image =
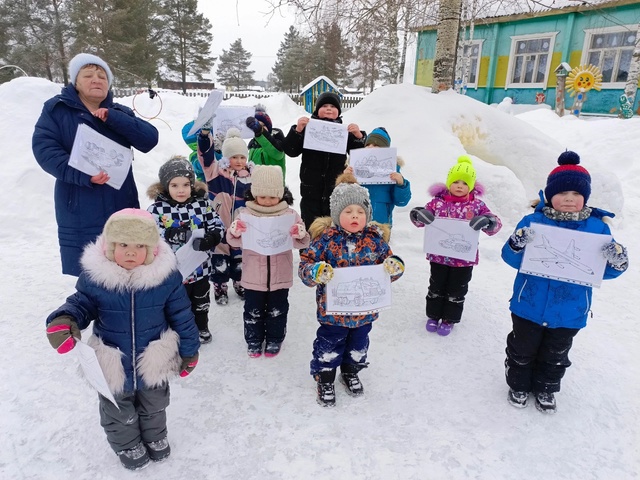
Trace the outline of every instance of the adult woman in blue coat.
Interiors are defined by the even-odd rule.
[[[54,198],[63,273],[76,276],[80,274],[80,258],[84,246],[100,234],[105,223],[111,214],[124,208],[139,208],[138,194],[131,168],[120,190],[106,184],[109,178],[105,171],[92,177],[68,165],[78,125],[84,124],[106,137],[125,147],[133,147],[145,153],[151,150],[158,142],[158,131],[151,124],[136,117],[131,109],[113,102],[113,94],[110,89],[114,77],[105,61],[94,55],[82,53],[74,57],[69,64],[69,74],[70,82],[61,93],[45,102],[41,115],[36,124],[31,146],[35,157],[41,168],[56,178]]]

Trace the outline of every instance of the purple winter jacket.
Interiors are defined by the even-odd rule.
[[[484,193],[484,189],[482,185],[476,182],[474,189],[465,197],[457,197],[450,195],[444,183],[438,183],[431,186],[428,191],[434,198],[425,205],[425,208],[434,214],[436,218],[448,218],[463,219],[469,221],[474,217],[480,215],[490,215],[495,218],[496,223],[492,230],[483,230],[487,235],[492,236],[499,232],[502,226],[501,220],[496,215],[492,213],[488,207],[479,197]],[[479,260],[479,249],[474,262],[437,255],[429,254],[425,255],[428,261],[454,267],[464,267],[477,265]],[[425,224],[413,222],[418,227],[424,227]]]

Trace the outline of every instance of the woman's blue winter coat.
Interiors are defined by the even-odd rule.
[[[125,147],[133,147],[142,152],[149,152],[158,143],[158,131],[149,123],[136,117],[131,109],[113,102],[113,94],[110,90],[100,108],[108,108],[108,116],[105,122],[93,116],[82,103],[74,86],[70,83],[61,93],[45,102],[41,115],[36,124],[32,140],[33,153],[40,166],[48,173],[56,178],[54,198],[63,273],[78,276],[80,272],[79,260],[84,246],[95,239],[100,234],[105,223],[111,214],[124,208],[139,208],[138,194],[131,168],[119,191],[108,185],[92,184],[88,175],[68,165],[77,129],[80,124],[85,124],[102,135]]]

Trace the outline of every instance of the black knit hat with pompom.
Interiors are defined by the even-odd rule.
[[[574,191],[580,193],[584,198],[585,205],[589,198],[591,191],[591,178],[589,172],[584,168],[579,165],[580,161],[579,155],[572,151],[565,151],[559,156],[558,161],[559,166],[552,170],[547,179],[547,184],[544,191],[547,201],[550,201],[553,196],[559,193],[567,191]]]

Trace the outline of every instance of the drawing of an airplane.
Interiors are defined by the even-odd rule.
[[[580,257],[575,253],[581,250],[575,246],[575,241],[571,240],[568,246],[564,252],[552,247],[545,235],[542,235],[543,245],[536,245],[535,248],[542,248],[552,255],[551,257],[537,258],[532,258],[529,260],[541,262],[546,268],[553,264],[562,269],[567,264],[587,274],[594,275],[594,271],[587,265],[579,261]]]

